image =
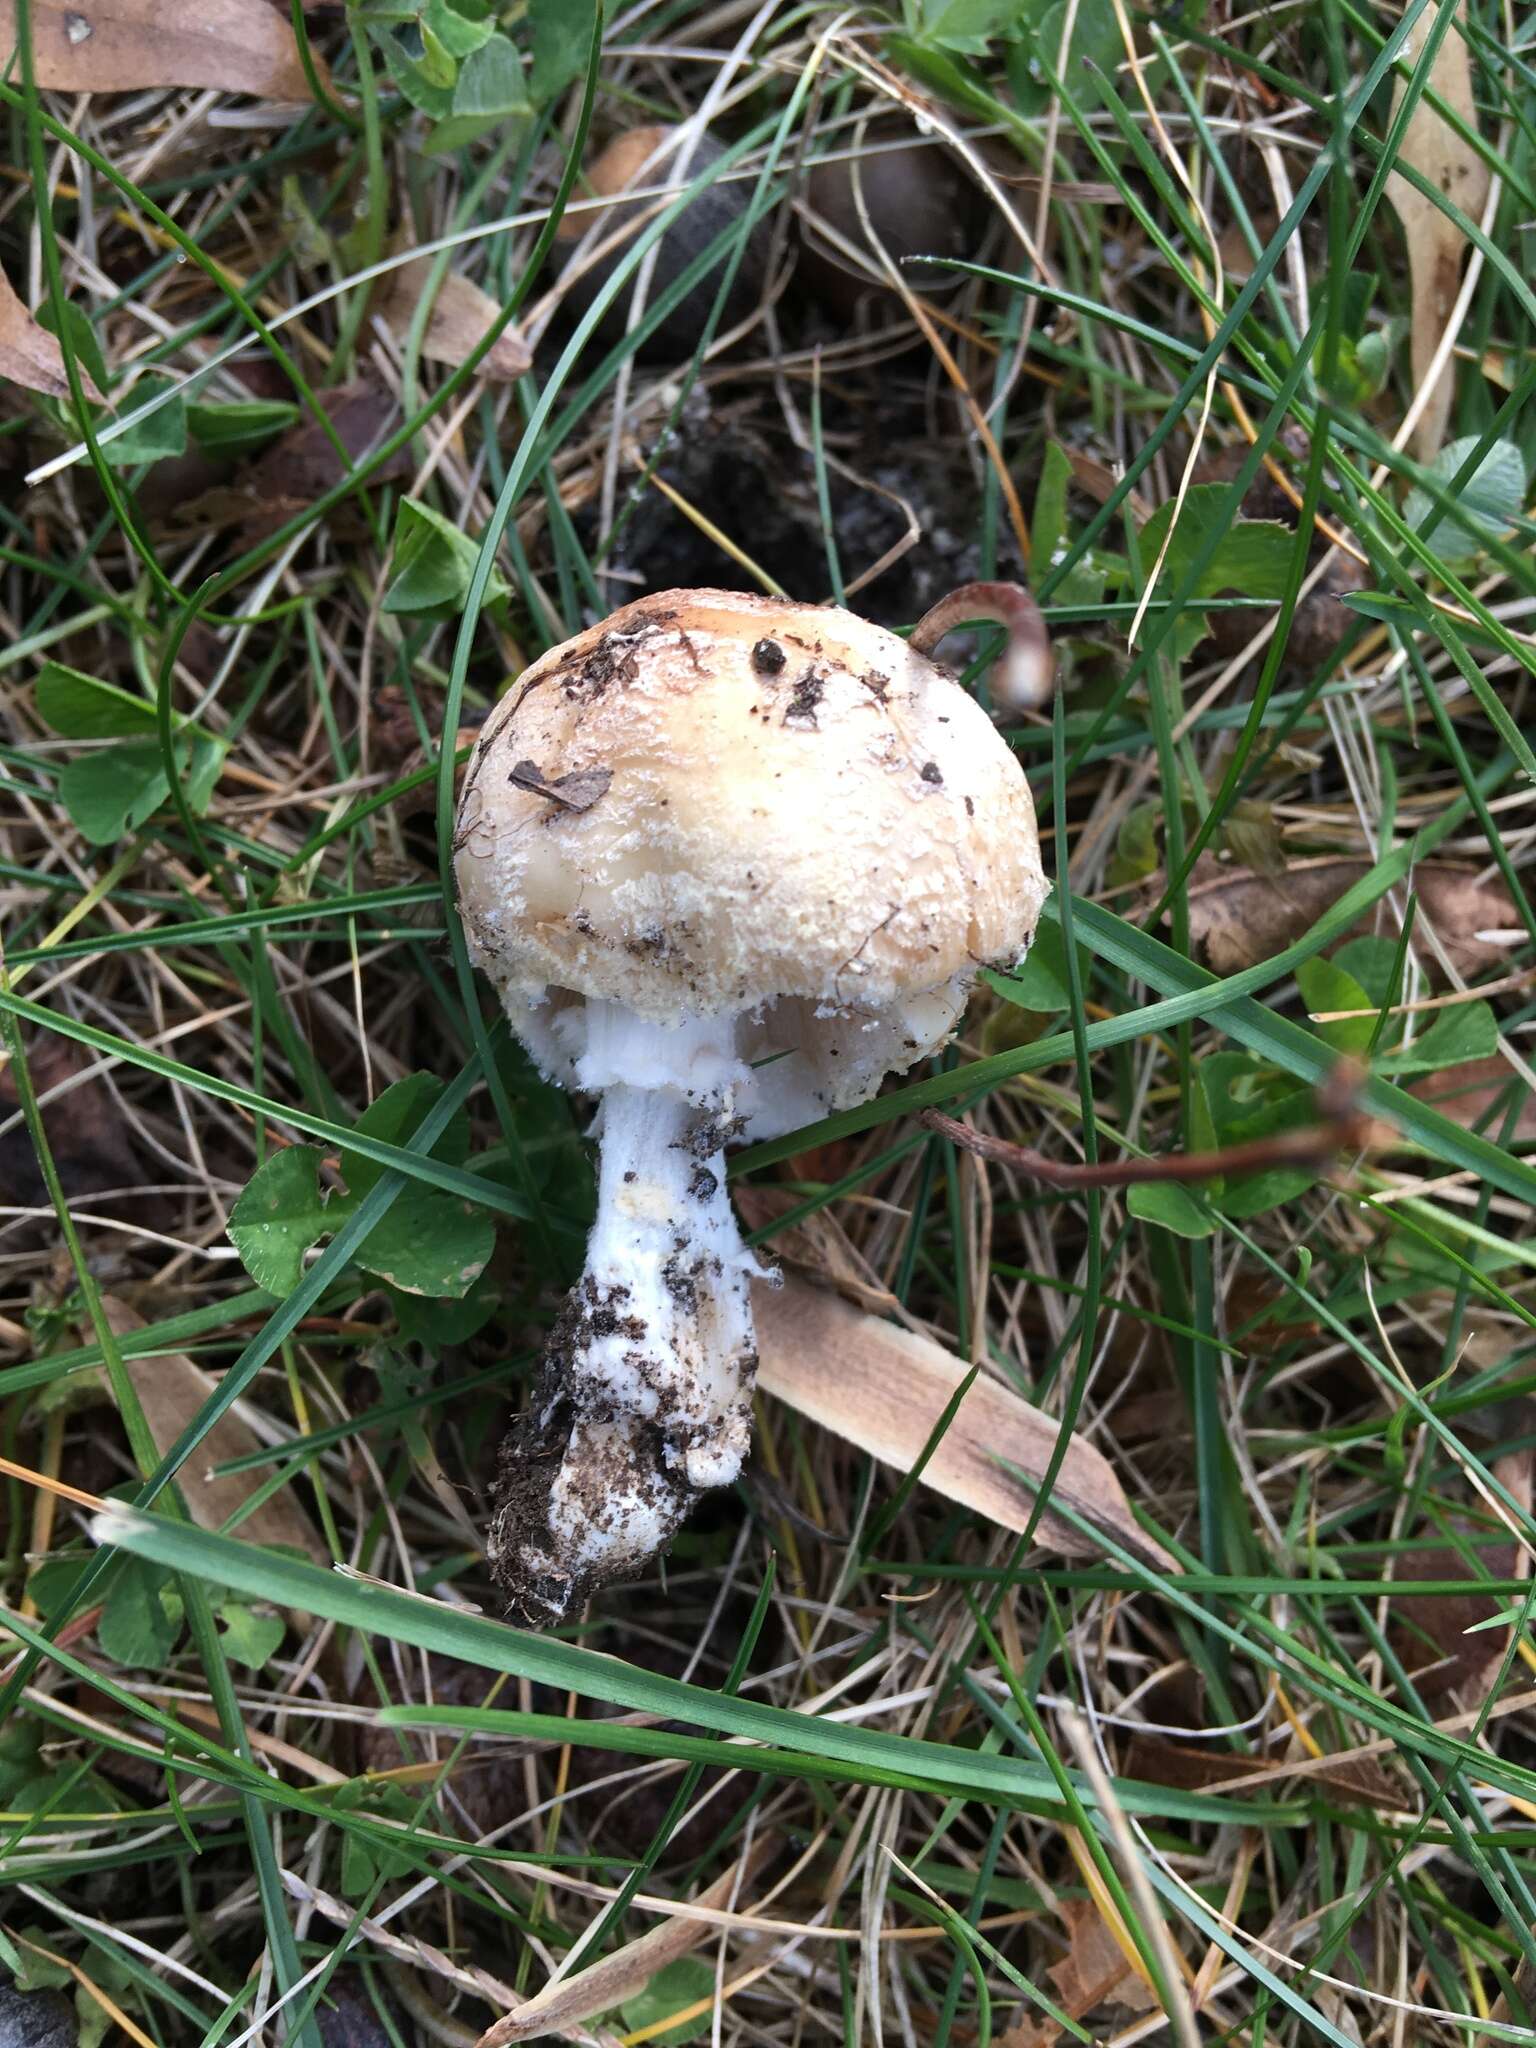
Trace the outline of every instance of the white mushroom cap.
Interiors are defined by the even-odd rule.
[[[845,612],[726,591],[671,591],[633,604],[553,650],[526,672],[486,723],[465,783],[456,836],[456,876],[473,957],[501,992],[513,1024],[551,1075],[587,1087],[607,1086],[608,1072],[593,1072],[579,998],[610,1002],[657,1024],[736,1019],[719,1052],[753,1068],[737,1100],[754,1137],[870,1097],[886,1072],[901,1072],[947,1039],[984,964],[1012,965],[1029,944],[1045,894],[1031,794],[1013,753],[982,711],[945,671],[891,633]]]

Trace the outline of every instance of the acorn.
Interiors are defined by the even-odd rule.
[[[634,233],[650,223],[668,202],[657,196],[624,200],[627,191],[700,181],[726,151],[709,135],[698,137],[681,178],[675,164],[685,131],[662,123],[626,130],[615,136],[584,171],[582,195],[613,200],[611,205],[566,214],[556,234],[566,253],[565,304],[575,316],[585,311],[618,262],[628,253]],[[654,306],[680,274],[747,211],[754,181],[731,178],[704,183],[659,241],[645,304]],[[636,353],[645,362],[679,362],[693,355],[718,291],[728,251],[651,333]],[[750,233],[735,272],[717,333],[749,318],[762,297],[768,266],[768,234],[762,221]],[[598,324],[597,337],[609,347],[626,333],[631,292],[623,290]],[[628,222],[632,230],[593,263],[575,256],[583,241],[591,248],[610,241]]]
[[[978,260],[989,219],[982,192],[948,152],[932,142],[911,142],[892,147],[877,133],[867,135],[858,156],[813,164],[807,177],[801,209],[802,241],[798,276],[830,312],[851,318],[862,301],[889,293],[880,259],[861,214],[861,206],[875,237],[912,288],[933,296],[952,290],[962,281],[942,259]],[[838,246],[839,241],[868,259],[870,274]]]

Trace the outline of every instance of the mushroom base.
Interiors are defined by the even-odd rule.
[[[602,1100],[599,1205],[584,1270],[556,1324],[530,1405],[504,1444],[487,1555],[515,1618],[536,1626],[553,1624],[590,1592],[640,1571],[664,1548],[703,1490],[735,1481],[748,1451],[756,1353],[748,1284],[762,1269],[743,1245],[725,1187],[724,1144],[732,1129],[729,1083],[717,1077],[706,1101],[686,1093],[679,1085],[609,1084]]]

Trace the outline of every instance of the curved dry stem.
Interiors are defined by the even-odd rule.
[[[952,631],[977,621],[1001,624],[1009,635],[1003,652],[989,674],[989,686],[998,702],[1012,710],[1038,709],[1050,701],[1055,671],[1054,654],[1042,613],[1032,595],[1020,585],[1001,581],[978,581],[962,586],[932,607],[912,630],[909,645],[920,654],[931,659],[940,642]]]

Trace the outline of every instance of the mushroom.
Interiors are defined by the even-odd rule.
[[[454,844],[458,896],[472,955],[499,992],[514,1028],[546,1077],[599,1099],[600,1192],[584,1270],[557,1322],[527,1410],[505,1444],[488,1556],[516,1616],[551,1623],[592,1590],[638,1571],[665,1546],[702,1491],[734,1482],[748,1453],[755,1358],[750,1282],[768,1276],[742,1241],[725,1187],[725,1147],[736,1138],[763,1139],[860,1102],[950,1038],[981,968],[1014,965],[1029,944],[1046,891],[1029,788],[1012,752],[975,701],[928,656],[948,625],[1003,613],[1014,634],[1045,635],[1027,595],[991,584],[944,602],[908,642],[845,611],[716,590],[671,591],[632,604],[548,653],[523,674],[487,720],[465,779]]]
[[[978,261],[988,221],[985,195],[947,151],[933,142],[892,141],[901,130],[883,122],[866,136],[861,125],[856,150],[810,166],[805,185],[799,277],[831,312],[852,319],[863,301],[879,299],[893,290],[872,252],[881,250],[914,289],[931,294],[951,293],[964,282],[964,275],[948,267],[946,259]]]

